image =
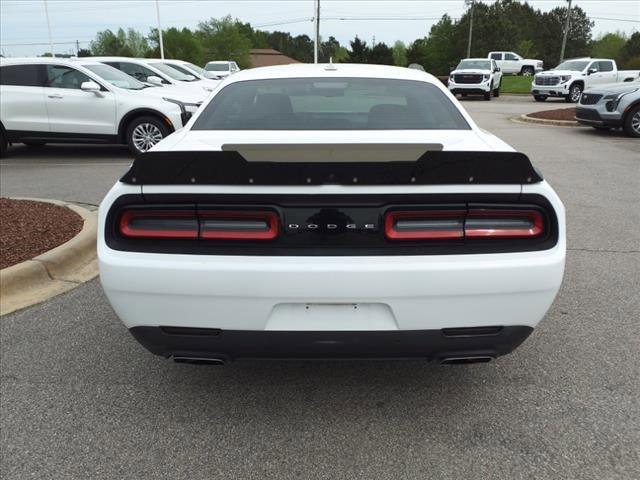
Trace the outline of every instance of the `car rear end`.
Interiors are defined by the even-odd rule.
[[[564,210],[560,200],[524,155],[510,151],[492,152],[489,139],[461,112],[466,128],[443,130],[404,129],[359,131],[281,130],[282,116],[272,119],[271,130],[198,130],[198,118],[157,151],[142,155],[101,204],[98,249],[102,285],[114,309],[134,336],[152,353],[182,361],[224,362],[243,357],[305,358],[421,358],[449,363],[484,362],[508,353],[525,340],[552,303],[562,280],[565,254]],[[313,81],[327,103],[331,103],[329,90],[345,80]],[[331,121],[358,122],[359,116],[338,114]],[[319,122],[322,115],[295,117],[301,122]],[[219,113],[226,109],[224,102],[211,107]],[[280,100],[268,97],[272,112]],[[296,114],[306,101],[294,100]],[[205,119],[210,105],[197,115]],[[344,96],[342,105],[354,100]],[[294,85],[291,91],[305,91]]]

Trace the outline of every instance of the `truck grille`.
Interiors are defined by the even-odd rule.
[[[483,74],[455,74],[454,79],[455,83],[464,84],[478,84],[482,82],[483,78]]]
[[[593,105],[597,104],[602,97],[602,95],[600,94],[587,94],[583,93],[580,100],[580,104],[585,105]]]
[[[556,76],[537,76],[535,79],[535,84],[538,85],[549,86],[558,85],[560,82],[560,77]]]

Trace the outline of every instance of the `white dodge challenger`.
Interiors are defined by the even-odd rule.
[[[422,358],[448,364],[486,362],[512,351],[526,339],[550,307],[562,282],[565,258],[565,212],[560,199],[527,158],[496,137],[480,129],[443,85],[434,77],[418,70],[372,65],[297,65],[247,69],[224,80],[186,126],[138,157],[127,172],[108,193],[100,207],[98,250],[102,285],[114,309],[135,338],[151,352],[182,362],[221,364],[242,357],[311,358]]]

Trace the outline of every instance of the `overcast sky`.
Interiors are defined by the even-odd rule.
[[[465,11],[464,0],[415,0],[411,1],[391,0],[321,0],[321,37],[333,35],[344,45],[356,35],[370,43],[373,39],[391,44],[396,40],[407,42],[426,35],[431,25],[445,13],[458,19]],[[159,0],[162,27],[196,27],[200,21],[229,14],[264,30],[290,31],[293,35],[304,34],[313,37],[313,0],[237,0],[233,1],[213,0]],[[47,0],[55,52],[59,53],[75,51],[75,40],[79,41],[81,47],[87,47],[97,31],[122,27],[137,29],[146,34],[156,23],[155,0]],[[44,0],[0,0],[0,49],[5,56],[27,56],[40,54],[49,50]],[[618,30],[630,33],[640,30],[640,0],[574,0],[573,4],[582,7],[595,22],[594,34]],[[528,0],[536,8],[547,10],[567,4],[565,0]]]

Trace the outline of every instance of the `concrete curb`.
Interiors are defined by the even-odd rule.
[[[63,244],[32,259],[4,269],[0,270],[0,289],[2,297],[0,303],[0,316],[41,302],[59,294],[68,291],[97,276],[98,270],[96,252],[97,222],[97,213],[77,205],[55,200],[30,198],[15,198],[14,199],[30,200],[50,203],[68,208],[81,216],[84,222],[82,230],[74,237]]]
[[[511,118],[518,123],[530,123],[549,126],[574,127],[584,127],[576,121],[552,120],[536,118],[525,115],[519,115],[521,116]]]

